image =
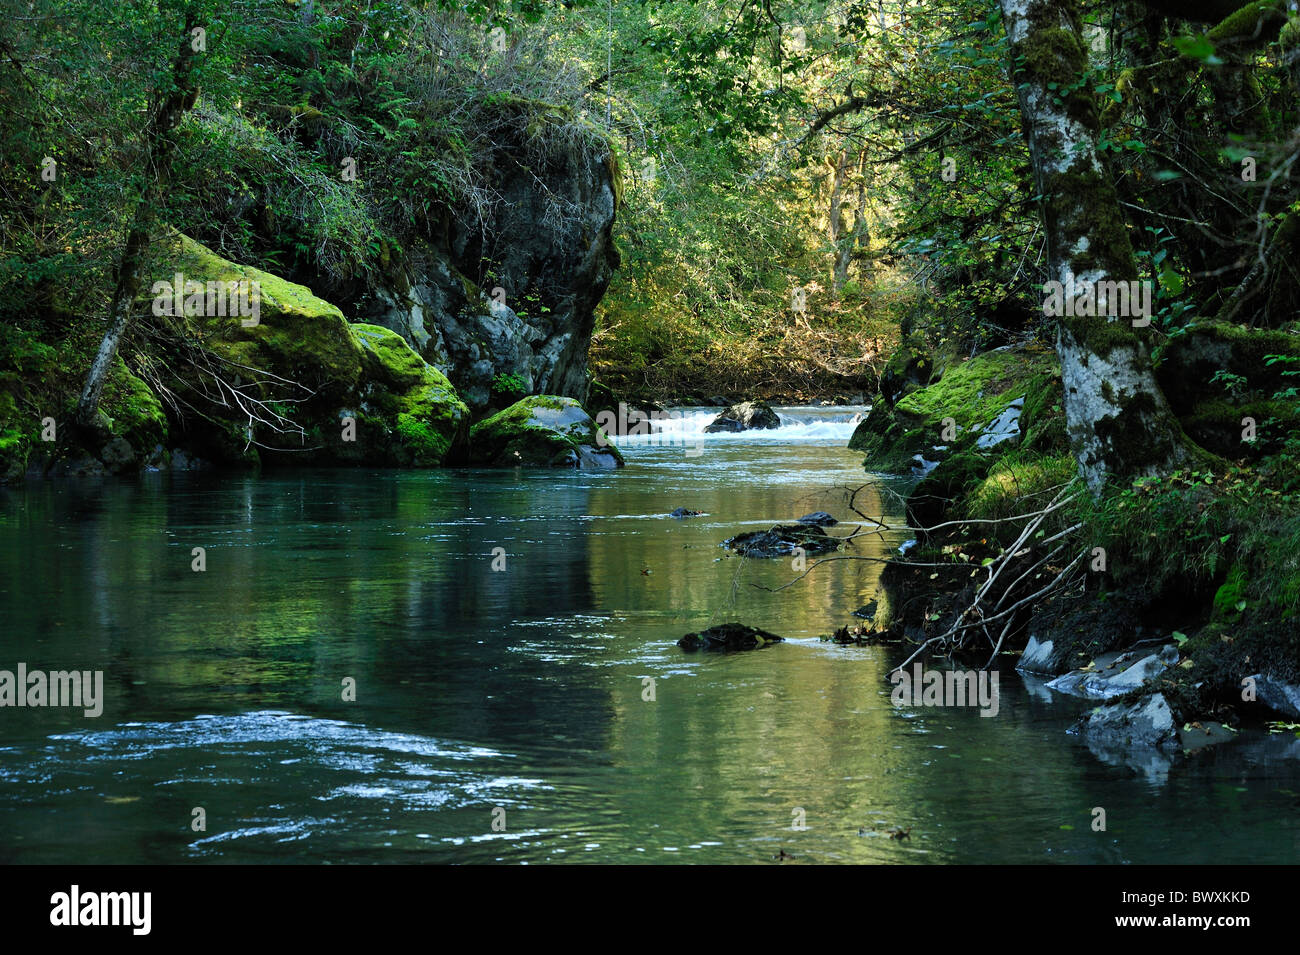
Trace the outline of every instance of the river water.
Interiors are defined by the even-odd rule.
[[[1300,739],[1254,731],[1221,748],[1173,758],[1093,752],[1065,730],[1085,707],[1003,669],[998,710],[893,708],[886,673],[899,658],[884,648],[841,648],[819,640],[874,596],[877,562],[833,561],[784,591],[770,591],[796,576],[788,560],[742,561],[718,546],[724,538],[821,508],[847,520],[847,490],[861,486],[859,509],[898,520],[897,485],[862,472],[860,455],[844,448],[856,409],[779,409],[786,424],[776,431],[704,437],[702,411],[673,424],[677,432],[621,442],[629,465],[618,472],[313,470],[250,475],[156,474],[120,481],[47,482],[0,494],[0,668],[103,670],[105,702],[97,719],[69,709],[0,708],[0,862],[764,862],[783,850],[798,862],[1294,862],[1300,859]],[[734,619],[784,635],[789,642],[738,655],[689,655],[674,645],[685,632]],[[900,544],[903,533],[859,541],[849,555],[879,558]],[[677,506],[706,512],[686,521],[666,516]],[[1106,831],[1093,831],[1094,807],[1106,810]],[[194,547],[205,548],[206,570],[192,570]]]

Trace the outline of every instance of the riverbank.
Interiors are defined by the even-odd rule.
[[[1052,688],[1105,706],[1087,713],[1078,729],[1108,745],[1176,748],[1221,741],[1241,726],[1300,720],[1300,493],[1294,408],[1284,405],[1286,378],[1259,357],[1265,352],[1294,355],[1294,341],[1273,332],[1246,331],[1199,329],[1166,347],[1158,368],[1177,409],[1180,395],[1192,395],[1207,352],[1241,378],[1230,397],[1202,399],[1181,408],[1188,435],[1223,454],[1216,462],[1116,485],[1094,496],[1078,482],[1065,433],[1059,377],[1051,349],[1028,341],[932,371],[915,363],[890,399],[882,395],[849,444],[866,452],[866,469],[906,472],[919,479],[906,496],[913,541],[885,569],[880,580],[887,600],[870,639],[897,643],[911,654],[953,656],[974,667],[994,666],[1022,651],[1021,668],[1052,680]]]

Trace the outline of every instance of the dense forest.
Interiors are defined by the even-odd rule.
[[[879,606],[862,622],[819,619],[839,643],[902,646],[901,662],[955,656],[983,669],[1023,650],[1022,667],[1057,677],[1106,655],[1156,661],[1091,724],[1163,743],[1211,725],[1230,735],[1264,703],[1277,728],[1300,713],[1300,18],[1284,0],[676,0],[428,0],[4,0],[0,68],[0,471],[14,494],[43,480],[185,468],[621,466],[592,417],[744,403],[865,407],[850,441],[868,475],[899,474],[898,521],[850,492],[843,511],[854,529],[827,545],[821,528],[777,530],[777,553],[797,555],[792,592],[845,557],[881,573]],[[860,547],[901,530],[904,553],[864,556]]]

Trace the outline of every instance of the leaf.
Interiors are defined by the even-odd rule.
[[[1178,646],[1181,647],[1190,639],[1183,633],[1179,631],[1174,631],[1171,635]]]

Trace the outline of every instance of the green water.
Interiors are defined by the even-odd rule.
[[[818,642],[873,596],[877,564],[840,560],[781,593],[765,591],[794,577],[789,561],[741,562],[716,545],[725,537],[822,508],[846,519],[845,489],[871,481],[843,445],[852,426],[841,410],[798,413],[806,427],[707,440],[695,456],[678,447],[627,447],[628,467],[616,473],[315,471],[238,476],[148,474],[137,480],[43,483],[0,495],[0,668],[103,669],[106,701],[98,719],[67,709],[0,709],[0,862],[759,862],[782,850],[808,862],[1295,862],[1300,854],[1300,740],[1249,733],[1227,747],[1174,759],[1094,753],[1065,731],[1084,706],[1003,670],[998,716],[982,719],[975,709],[896,709],[890,705],[889,652]],[[742,655],[687,655],[673,644],[683,633],[733,618],[786,636],[790,642]],[[863,511],[896,515],[897,501],[877,482],[858,497]],[[892,534],[849,553],[877,557],[901,542]],[[665,516],[680,505],[708,512],[685,522]],[[206,572],[192,571],[192,547],[206,548]],[[1092,832],[1093,807],[1106,809],[1107,832]],[[912,829],[909,841],[885,837],[892,826]],[[194,808],[206,812],[206,831],[193,831]],[[343,680],[355,680],[356,701],[343,701]]]

